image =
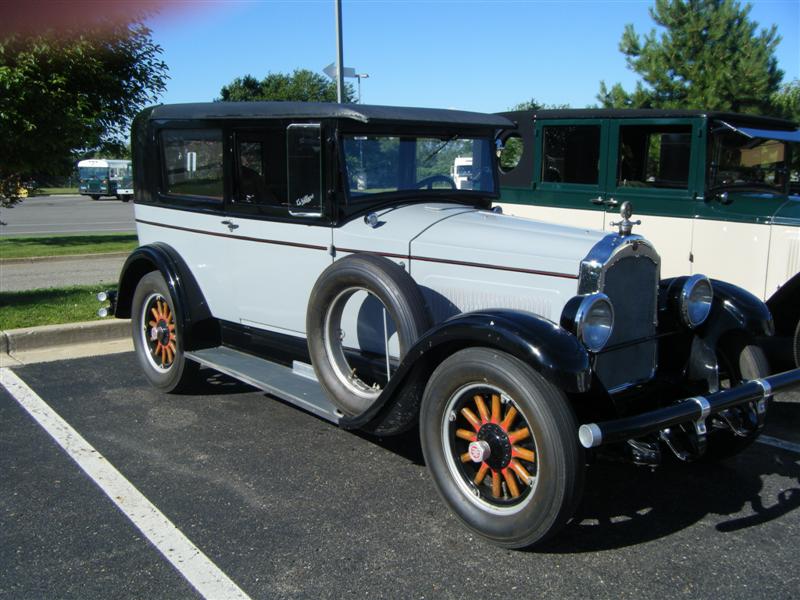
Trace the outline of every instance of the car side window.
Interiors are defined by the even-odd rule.
[[[684,189],[688,189],[691,145],[691,125],[624,125],[619,128],[619,142],[616,180],[618,187],[642,187]]]
[[[213,200],[221,202],[223,198],[223,142],[221,129],[194,130],[192,129],[161,130],[162,155],[164,179],[164,192],[171,196],[183,196]]]
[[[236,186],[233,198],[235,203],[243,205],[255,205],[259,207],[282,207],[285,212],[287,203],[286,186],[286,163],[283,131],[277,130],[260,133],[242,133],[236,135]]]
[[[599,179],[599,168],[601,129],[599,125],[560,125],[543,127],[543,138],[544,136],[542,163],[541,182],[584,184],[597,184]]]
[[[322,214],[322,155],[321,128],[319,124],[307,124],[292,124],[287,127],[287,181],[289,210],[290,214],[301,216],[310,216]]]

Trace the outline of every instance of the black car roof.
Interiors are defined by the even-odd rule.
[[[705,117],[716,119],[755,124],[769,128],[789,128],[794,129],[797,125],[790,121],[782,119],[755,115],[729,112],[681,109],[540,109],[542,110],[512,111],[499,113],[517,121],[522,118],[543,119],[579,119],[602,118],[616,119],[635,118],[674,118]]]
[[[149,116],[150,120],[173,119],[252,119],[275,118],[300,119],[347,119],[367,124],[376,123],[403,123],[429,125],[439,124],[494,128],[496,129],[513,127],[513,123],[499,115],[456,110],[370,105],[305,102],[264,102],[221,102],[160,105],[153,108]]]

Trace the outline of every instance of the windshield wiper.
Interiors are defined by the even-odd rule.
[[[449,143],[458,138],[458,134],[453,134],[450,138],[443,140],[441,144],[434,149],[427,157],[423,159],[422,164],[427,164],[429,160],[436,156],[442,150],[446,147]]]

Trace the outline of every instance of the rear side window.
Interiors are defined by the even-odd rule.
[[[667,125],[655,126],[620,126],[617,180],[617,187],[641,187],[687,189],[689,172],[691,143],[691,125]]]
[[[162,130],[161,137],[166,194],[177,196],[186,196],[223,201],[223,144],[222,131],[218,129],[206,130]]]
[[[547,182],[582,184],[597,184],[599,179],[599,167],[601,131],[599,125],[560,126],[544,126],[543,131],[544,141],[541,180]]]

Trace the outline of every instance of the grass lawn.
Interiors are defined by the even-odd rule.
[[[109,288],[100,284],[85,286],[74,286],[63,288],[53,288],[14,292],[0,292],[0,329],[4,330],[25,327],[95,320],[99,319],[95,313],[103,304],[97,301],[96,294]]]
[[[138,244],[136,235],[123,233],[102,234],[23,237],[16,237],[0,239],[0,259],[58,256],[80,254],[91,254],[117,252],[129,252],[136,248]]]

